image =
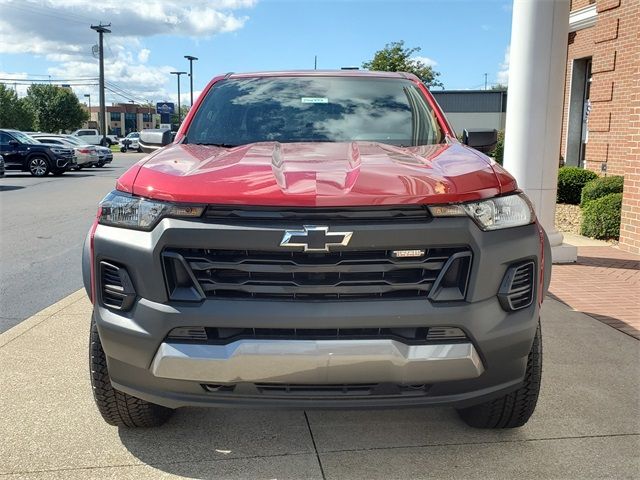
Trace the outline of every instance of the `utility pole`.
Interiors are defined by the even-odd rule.
[[[180,76],[184,74],[187,74],[187,72],[181,71],[175,71],[169,73],[177,76],[177,85],[178,91],[177,89],[178,99],[178,123],[180,124],[182,120],[181,116],[181,112],[180,81]]]
[[[103,33],[111,33],[111,30],[105,27],[110,27],[111,23],[103,26],[101,22],[99,25],[92,25],[90,29],[97,31],[99,36],[99,92],[100,112],[99,116],[100,128],[102,135],[101,145],[106,145],[106,116],[105,93],[104,86],[105,88],[104,73],[104,60],[103,37]]]
[[[314,58],[314,70],[317,70],[317,55],[315,55]]]
[[[189,66],[190,88],[190,103],[192,107],[193,105],[193,60],[197,61],[198,59],[199,58],[193,56],[187,55],[183,57],[190,61],[189,62],[190,68]]]
[[[484,83],[485,85],[484,90],[487,90],[487,81],[488,73],[484,73]]]

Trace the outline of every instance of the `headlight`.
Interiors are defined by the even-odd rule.
[[[204,210],[204,206],[181,205],[142,198],[117,191],[112,191],[101,201],[98,219],[100,224],[133,229],[145,230],[150,231],[163,217],[186,218],[200,217]]]
[[[523,194],[514,194],[481,201],[450,205],[446,205],[429,207],[431,214],[436,217],[470,216],[480,228],[485,231],[502,229],[530,224],[535,220],[535,213],[531,204],[527,197]]]
[[[56,148],[55,147],[50,149],[52,152],[59,155],[60,154],[65,153],[64,149]]]

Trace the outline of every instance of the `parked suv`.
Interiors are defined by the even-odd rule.
[[[235,74],[214,78],[186,117],[173,144],[148,156],[119,177],[116,189],[104,198],[83,249],[84,284],[94,306],[90,334],[90,370],[95,402],[109,424],[132,427],[159,425],[181,406],[310,407],[348,407],[452,405],[471,426],[490,428],[520,427],[534,412],[540,385],[542,353],[539,312],[550,278],[549,244],[529,201],[506,171],[481,153],[459,142],[435,101],[417,77],[403,73],[341,71]]]
[[[4,158],[6,169],[27,171],[38,177],[46,176],[50,171],[53,175],[61,175],[67,170],[76,166],[73,148],[60,145],[42,143],[19,131],[13,130],[0,130],[0,153]]]

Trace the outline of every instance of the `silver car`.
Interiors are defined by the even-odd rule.
[[[92,166],[97,164],[99,160],[96,146],[87,144],[71,136],[66,135],[48,134],[33,134],[32,137],[42,143],[63,145],[74,149],[77,165],[77,169],[79,169]]]

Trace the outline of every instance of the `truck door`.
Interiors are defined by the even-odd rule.
[[[4,159],[6,167],[14,166],[18,166],[22,167],[22,162],[23,152],[20,143],[15,140],[12,136],[4,132],[0,132],[0,153]]]

